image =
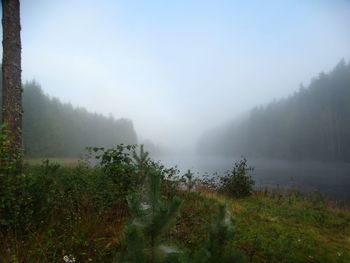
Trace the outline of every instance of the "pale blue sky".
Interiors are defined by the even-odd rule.
[[[243,113],[256,105],[290,94],[299,88],[301,82],[308,84],[310,78],[322,71],[329,71],[341,58],[350,59],[350,2],[343,0],[279,0],[205,1],[177,0],[172,1],[94,0],[23,0],[21,4],[23,57],[23,80],[34,78],[40,83],[45,92],[66,102],[85,107],[90,110],[132,119],[140,137],[149,138],[158,143],[183,147],[193,144],[200,133]]]

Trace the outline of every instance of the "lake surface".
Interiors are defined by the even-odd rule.
[[[304,192],[311,193],[317,191],[333,199],[342,200],[350,200],[350,163],[334,163],[316,162],[271,160],[251,159],[247,158],[247,164],[255,168],[251,174],[256,183],[256,187],[261,188],[268,187],[286,189],[295,189]],[[174,155],[163,157],[154,157],[154,159],[159,160],[167,166],[173,166],[177,165],[182,175],[189,169],[197,176],[202,177],[205,173],[210,175],[216,172],[220,175],[231,168],[235,162],[241,158],[232,158],[213,156]]]

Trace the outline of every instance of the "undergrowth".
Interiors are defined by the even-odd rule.
[[[125,247],[125,228],[133,217],[127,202],[131,192],[138,191],[143,183],[143,175],[132,156],[133,148],[123,147],[114,151],[97,148],[91,151],[104,161],[94,168],[85,161],[74,167],[67,167],[46,161],[39,165],[26,165],[21,176],[1,177],[0,192],[0,262],[64,262],[63,257],[75,258],[75,262],[111,262]],[[145,164],[145,172],[150,170],[157,171],[161,179],[160,199],[167,202],[178,196],[182,201],[170,227],[164,230],[157,240],[157,244],[166,244],[180,249],[187,258],[193,258],[210,243],[211,232],[220,212],[219,206],[223,203],[233,219],[233,232],[228,231],[228,246],[241,253],[245,262],[350,262],[350,213],[348,209],[335,207],[320,198],[306,197],[296,192],[283,194],[268,191],[254,192],[248,197],[233,198],[204,187],[205,183],[198,183],[202,189],[186,185],[186,190],[180,190],[183,182],[177,175],[176,169],[168,169],[159,163],[149,160]]]

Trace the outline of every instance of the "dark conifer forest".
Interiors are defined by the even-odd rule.
[[[313,79],[308,87],[301,86],[299,90],[289,97],[273,101],[267,105],[254,108],[247,117],[240,120],[234,120],[224,126],[203,135],[198,145],[198,152],[209,154],[218,154],[232,156],[243,156],[258,158],[295,160],[344,161],[350,162],[350,127],[349,123],[350,117],[350,64],[342,60],[330,73],[321,73]]]
[[[112,147],[118,144],[133,144],[137,143],[137,137],[131,120],[125,119],[115,119],[112,117],[107,117],[100,114],[88,112],[85,108],[75,107],[68,103],[63,103],[59,99],[50,97],[44,93],[39,84],[34,80],[23,85],[23,108],[24,112],[23,119],[23,138],[26,157],[32,158],[37,157],[78,157],[83,154],[87,146]],[[0,103],[2,102],[0,95]]]
[[[113,1],[44,1],[2,0],[2,57],[0,79],[0,263],[87,263],[350,263],[350,1]]]

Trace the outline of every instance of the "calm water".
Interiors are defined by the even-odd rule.
[[[327,163],[317,162],[293,161],[253,160],[248,158],[248,166],[252,166],[256,169],[251,173],[257,187],[278,187],[284,189],[288,189],[293,188],[305,192],[312,192],[317,191],[329,197],[342,200],[350,200],[350,163]],[[199,177],[206,173],[211,174],[215,173],[222,174],[233,166],[234,162],[240,158],[231,158],[212,156],[178,156],[159,157],[154,158],[160,161],[167,166],[173,166],[177,165],[183,175],[189,168]]]

